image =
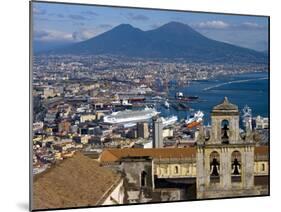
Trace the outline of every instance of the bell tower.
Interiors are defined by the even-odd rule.
[[[240,140],[239,131],[239,113],[238,108],[236,105],[232,104],[229,102],[227,97],[225,97],[222,103],[214,107],[211,113],[211,119],[212,125],[211,138],[210,143],[217,144],[233,144],[238,143],[242,140]]]
[[[207,140],[202,134],[197,141],[197,198],[215,198],[254,195],[254,142],[248,138],[243,140],[240,135],[239,126],[239,110],[237,106],[229,102],[228,98],[226,96],[221,103],[213,107],[211,114],[211,127],[210,138]]]

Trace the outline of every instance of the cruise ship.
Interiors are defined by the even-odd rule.
[[[134,123],[143,121],[147,121],[153,117],[159,114],[161,112],[157,112],[154,108],[146,108],[142,110],[126,110],[117,112],[113,112],[113,113],[104,117],[104,122],[106,123],[115,124]]]
[[[164,127],[167,126],[174,124],[178,119],[177,116],[170,116],[172,117],[163,118],[162,116],[162,122]]]

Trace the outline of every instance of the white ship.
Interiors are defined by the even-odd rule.
[[[170,105],[167,99],[164,103],[164,105],[168,110],[170,106]]]
[[[178,119],[177,116],[170,116],[172,117],[163,118],[162,116],[161,120],[162,118],[162,121],[164,127],[167,126],[174,124]]]
[[[115,124],[134,123],[143,121],[147,121],[153,117],[159,114],[154,108],[146,108],[142,110],[126,110],[122,111],[114,112],[111,114],[104,117],[104,122],[106,123]]]

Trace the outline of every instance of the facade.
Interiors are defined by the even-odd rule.
[[[186,193],[185,187],[189,185],[195,185],[196,169],[196,148],[191,148],[185,149],[181,148],[173,149],[158,148],[148,149],[138,149],[129,148],[127,149],[108,149],[103,152],[100,157],[99,160],[102,166],[121,172],[124,178],[124,190],[126,194],[125,196],[124,203],[138,203],[149,202],[172,201],[184,199],[195,199],[195,195],[194,191],[190,198]],[[178,184],[178,180],[183,181]]]
[[[211,113],[212,127],[211,136],[207,141],[202,134],[197,141],[197,198],[216,198],[240,196],[259,195],[263,192],[254,186],[255,146],[252,136],[249,133],[243,140],[240,136],[239,129],[239,111],[237,106],[230,103],[226,97],[221,104],[214,107]]]
[[[81,115],[80,118],[80,122],[83,123],[88,121],[92,121],[96,119],[96,115],[94,114],[83,114],[85,115]]]
[[[173,137],[173,128],[167,128],[163,129],[163,138],[169,137]]]
[[[149,130],[148,123],[146,122],[140,122],[142,123],[138,123],[137,126],[137,136],[143,138],[147,139],[149,136]]]
[[[257,116],[254,120],[254,124],[257,129],[268,129],[269,125],[269,119],[266,117]]]

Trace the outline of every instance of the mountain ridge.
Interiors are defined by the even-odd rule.
[[[99,35],[84,41],[62,48],[56,50],[48,51],[47,54],[74,54],[87,55],[91,54],[96,55],[104,54],[126,56],[131,57],[154,58],[169,58],[167,59],[181,58],[192,61],[209,62],[227,62],[234,63],[236,62],[263,63],[267,62],[266,55],[254,50],[214,40],[206,37],[187,25],[179,22],[169,22],[155,29],[144,31],[129,24],[121,24]]]

